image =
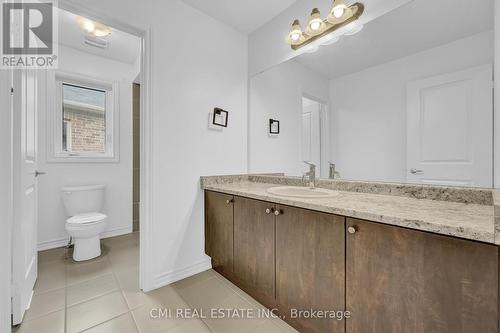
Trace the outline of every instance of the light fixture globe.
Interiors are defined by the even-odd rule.
[[[327,18],[327,21],[332,24],[336,24],[341,23],[350,18],[353,14],[352,10],[347,6],[345,0],[334,0],[333,6],[331,11]]]
[[[93,21],[87,18],[78,15],[77,20],[78,24],[80,25],[81,29],[87,33],[97,37],[105,37],[111,34],[111,29],[110,27],[98,22]]]
[[[310,18],[305,31],[307,35],[312,36],[318,35],[322,33],[325,29],[325,25],[322,19],[321,18],[320,12],[318,8],[314,8],[311,13]]]
[[[295,20],[292,25],[291,29],[286,39],[287,43],[291,45],[298,45],[302,43],[305,39],[299,20]]]

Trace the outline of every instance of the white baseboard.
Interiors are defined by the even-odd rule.
[[[43,251],[56,248],[63,247],[67,245],[69,241],[69,235],[68,237],[54,240],[45,241],[38,243],[38,251]]]
[[[42,251],[56,248],[63,247],[67,245],[69,241],[69,236],[58,239],[40,242],[38,245],[38,251]],[[127,226],[129,227],[124,227],[112,229],[105,231],[101,234],[101,239],[118,236],[131,233],[132,231],[132,226]]]
[[[173,270],[163,273],[155,275],[153,282],[154,288],[159,288],[189,277],[205,271],[212,268],[211,259],[207,258],[197,263],[186,266],[182,268]]]

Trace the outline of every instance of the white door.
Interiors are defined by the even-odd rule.
[[[37,149],[37,101],[38,97],[37,76],[37,70],[15,70],[13,76],[13,86],[14,90],[12,98],[13,112],[13,177],[14,199],[12,253],[12,277],[13,281],[12,292],[12,304],[13,324],[21,324],[25,311],[30,303],[37,274]]]
[[[316,174],[321,176],[321,121],[320,117],[321,109],[321,104],[308,100],[308,102],[303,102],[302,125],[302,161],[310,161],[316,165]],[[305,164],[304,169],[309,169]]]
[[[408,182],[449,185],[483,187],[493,187],[493,98],[492,65],[487,65],[429,78],[409,83],[407,89],[407,178]]]

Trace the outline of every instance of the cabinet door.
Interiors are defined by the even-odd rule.
[[[234,206],[234,274],[246,291],[265,304],[272,304],[275,294],[275,220],[272,211],[274,204],[239,197],[235,197]]]
[[[278,206],[279,214],[276,219],[276,291],[277,303],[281,313],[290,319],[292,309],[301,310],[345,311],[345,218],[333,215],[290,207]],[[345,320],[296,318],[292,323],[300,332],[345,332]]]
[[[352,333],[379,332],[383,333],[398,332],[417,333],[436,332],[464,333],[473,332],[498,332],[498,250],[495,246],[374,223],[348,219],[348,227],[353,227],[347,235],[347,264],[346,294],[347,309],[352,311],[352,319],[347,321],[347,332]]]
[[[213,268],[222,273],[231,272],[233,264],[233,196],[215,192],[205,191],[205,253],[212,258]]]

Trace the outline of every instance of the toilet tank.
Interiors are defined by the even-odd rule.
[[[68,216],[74,216],[79,214],[95,212],[102,212],[105,196],[105,185],[88,185],[86,186],[74,186],[61,188],[62,199]]]

